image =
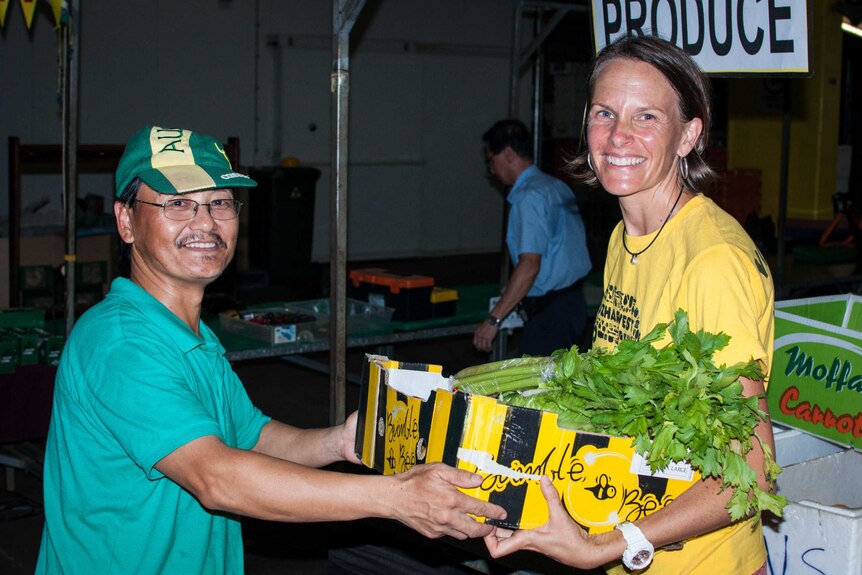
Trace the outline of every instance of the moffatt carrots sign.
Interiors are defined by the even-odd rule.
[[[776,302],[776,331],[775,350],[767,395],[771,414],[775,420],[842,444],[862,448],[862,330],[862,297],[851,295],[844,295]]]

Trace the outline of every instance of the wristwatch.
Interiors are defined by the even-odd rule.
[[[500,326],[503,322],[503,320],[494,316],[489,314],[488,318],[487,319],[488,324],[499,328]]]
[[[654,547],[646,538],[641,530],[636,526],[629,522],[624,522],[615,526],[622,534],[627,543],[627,548],[623,554],[622,559],[624,565],[631,570],[638,570],[646,568],[651,562],[654,554]]]

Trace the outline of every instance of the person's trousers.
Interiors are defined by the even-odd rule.
[[[538,297],[525,297],[522,301],[522,308],[527,316],[520,345],[520,353],[535,356],[548,356],[557,349],[567,349],[576,344],[580,346],[584,344],[582,338],[586,323],[587,310],[582,281],[579,281],[566,288],[553,291]]]

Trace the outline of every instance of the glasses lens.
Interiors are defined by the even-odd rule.
[[[164,204],[164,213],[167,218],[174,220],[187,220],[193,218],[197,209],[198,203],[193,200],[178,198],[169,201]]]
[[[238,217],[240,209],[242,205],[240,201],[232,199],[218,199],[206,204],[200,204],[192,199],[177,198],[163,204],[152,204],[164,207],[164,215],[169,219],[183,221],[193,219],[199,206],[207,206],[209,212],[213,219],[220,220],[229,220]]]
[[[242,204],[238,200],[228,199],[223,200],[213,200],[209,205],[210,213],[214,219],[225,220],[233,219],[237,217],[239,213]]]

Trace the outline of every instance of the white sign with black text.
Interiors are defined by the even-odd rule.
[[[672,42],[691,55],[705,72],[716,74],[811,74],[809,61],[808,0],[592,0],[594,41],[597,52],[619,37],[630,34],[641,35],[657,35]]]

